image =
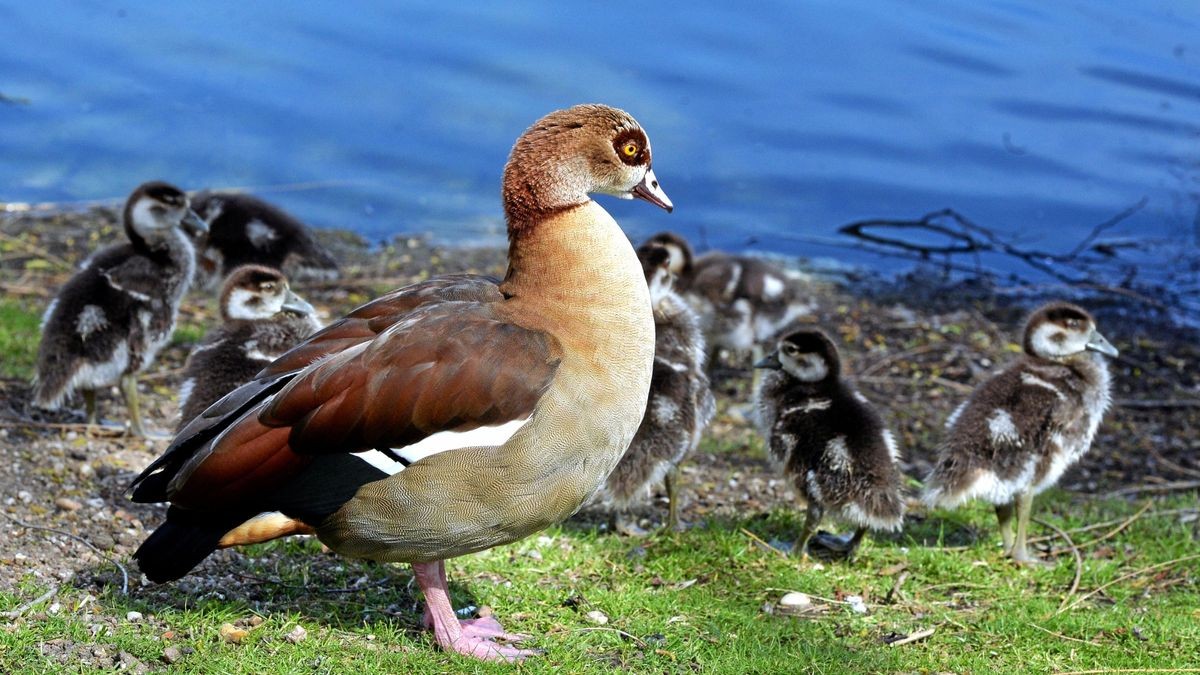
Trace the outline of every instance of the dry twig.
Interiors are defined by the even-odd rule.
[[[1063,530],[1050,522],[1035,518],[1034,522],[1053,530],[1066,541],[1074,559],[1074,573],[1073,580],[1065,596],[1060,604],[1059,611],[1067,604],[1077,591],[1081,580],[1082,566],[1082,557],[1078,548],[1075,544],[1070,536]]]
[[[1089,598],[1100,593],[1106,589],[1114,585],[1127,580],[1153,571],[1191,560],[1200,559],[1200,554],[1195,554],[1186,556],[1148,566],[1129,573],[1112,580],[1081,596],[1068,606],[1060,609],[1054,613],[1056,615],[1068,610],[1073,609]]]
[[[773,546],[745,528],[740,528],[740,531],[748,537],[754,542],[761,546],[773,551],[785,559],[788,557],[787,553]]]

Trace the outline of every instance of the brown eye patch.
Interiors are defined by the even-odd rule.
[[[639,129],[628,129],[618,134],[613,140],[613,147],[619,159],[624,163],[631,166],[640,166],[648,164],[650,160],[650,155],[648,147],[648,142],[644,133]]]

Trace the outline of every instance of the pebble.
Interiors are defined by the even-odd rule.
[[[855,595],[845,596],[845,600],[855,613],[866,614],[868,610],[862,597]]]
[[[799,592],[789,592],[780,599],[778,605],[785,607],[806,607],[812,604],[810,597],[803,593]]]
[[[230,643],[239,644],[248,635],[248,631],[237,627],[230,623],[223,623],[219,629],[219,633],[222,639]]]
[[[284,637],[287,641],[293,644],[297,644],[303,641],[307,638],[307,631],[302,626],[297,625]]]
[[[143,618],[143,613],[136,611],[129,611],[126,616],[128,622],[140,622]]]
[[[183,654],[181,653],[180,649],[174,646],[169,646],[163,650],[162,659],[169,664],[176,664],[183,658]]]
[[[591,622],[598,625],[606,625],[609,621],[609,617],[601,611],[597,610],[588,611],[585,617]]]
[[[54,502],[57,507],[63,511],[72,512],[79,510],[82,506],[81,503],[73,499],[66,497],[59,497]]]
[[[29,491],[25,490],[20,490],[17,494],[18,499],[24,503],[30,503],[32,500],[32,495]]]

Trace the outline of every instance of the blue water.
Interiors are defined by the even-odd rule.
[[[501,242],[499,174],[512,140],[542,113],[578,102],[600,101],[626,108],[642,122],[654,143],[656,172],[678,208],[672,216],[640,203],[604,202],[635,238],[663,228],[674,228],[710,246],[840,258],[884,267],[890,262],[813,240],[835,239],[837,225],[868,217],[907,218],[948,206],[1033,248],[1067,251],[1095,225],[1145,196],[1146,207],[1105,235],[1171,241],[1176,252],[1195,246],[1200,230],[1200,5],[1193,0],[1142,0],[1106,3],[987,0],[980,2],[786,2],[592,3],[577,7],[524,0],[459,8],[445,2],[306,2],[204,3],[6,2],[0,6],[0,93],[29,103],[0,103],[0,201],[59,202],[119,197],[144,179],[162,177],[187,187],[250,186],[315,225],[349,227],[376,241],[399,233],[426,232],[457,242]],[[1162,268],[1158,252],[1140,259]]]

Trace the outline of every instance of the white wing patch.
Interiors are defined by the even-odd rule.
[[[796,413],[807,413],[826,410],[831,407],[831,399],[810,399],[801,404],[788,408],[783,411],[781,416],[787,416]]]
[[[730,278],[722,292],[722,296],[726,298],[732,298],[742,275],[742,266],[736,263],[731,265],[730,270]]]
[[[826,446],[825,455],[832,470],[843,473],[847,473],[851,472],[852,467],[850,455],[845,436],[839,435],[829,441]]]
[[[890,430],[885,428],[882,433],[884,443],[893,462],[895,463],[900,461],[900,452],[897,443],[893,434]]]
[[[996,443],[1011,443],[1019,446],[1021,443],[1021,439],[1010,414],[1007,410],[998,407],[988,419],[988,425],[992,440]]]
[[[181,385],[179,393],[179,406],[181,409],[186,407],[188,402],[194,391],[196,382],[194,378],[187,378]]]
[[[955,424],[967,407],[969,401],[965,401],[956,408],[947,419],[945,424],[945,428],[949,429]]]
[[[152,298],[150,296],[143,293],[126,288],[113,279],[113,278],[108,272],[104,272],[103,275],[108,283],[113,289],[126,294],[138,301],[143,302],[149,302]]]
[[[398,473],[403,470],[406,466],[438,453],[467,447],[503,445],[528,422],[530,418],[523,418],[498,425],[481,427],[463,432],[446,431],[433,434],[411,445],[392,449],[393,453],[401,458],[403,462],[397,461],[377,450],[372,450],[354,454],[376,468],[391,475]]]
[[[1055,385],[1032,374],[1027,372],[1022,372],[1020,378],[1022,383],[1026,385],[1041,387],[1054,392],[1059,399],[1065,399],[1064,395]]]
[[[679,405],[668,397],[664,396],[656,396],[652,398],[651,413],[656,423],[663,426],[670,424],[679,413]]]
[[[50,302],[42,316],[39,329],[44,332],[48,322],[57,307],[58,301],[57,297]]]
[[[763,296],[767,299],[773,299],[780,296],[786,288],[785,283],[780,279],[772,275],[764,275],[763,280]]]
[[[93,334],[105,328],[109,323],[103,308],[97,305],[90,304],[84,306],[77,317],[76,324],[76,329],[81,339],[86,340]]]
[[[279,233],[273,228],[260,220],[255,219],[246,224],[246,233],[252,245],[257,248],[264,248],[280,237]]]

